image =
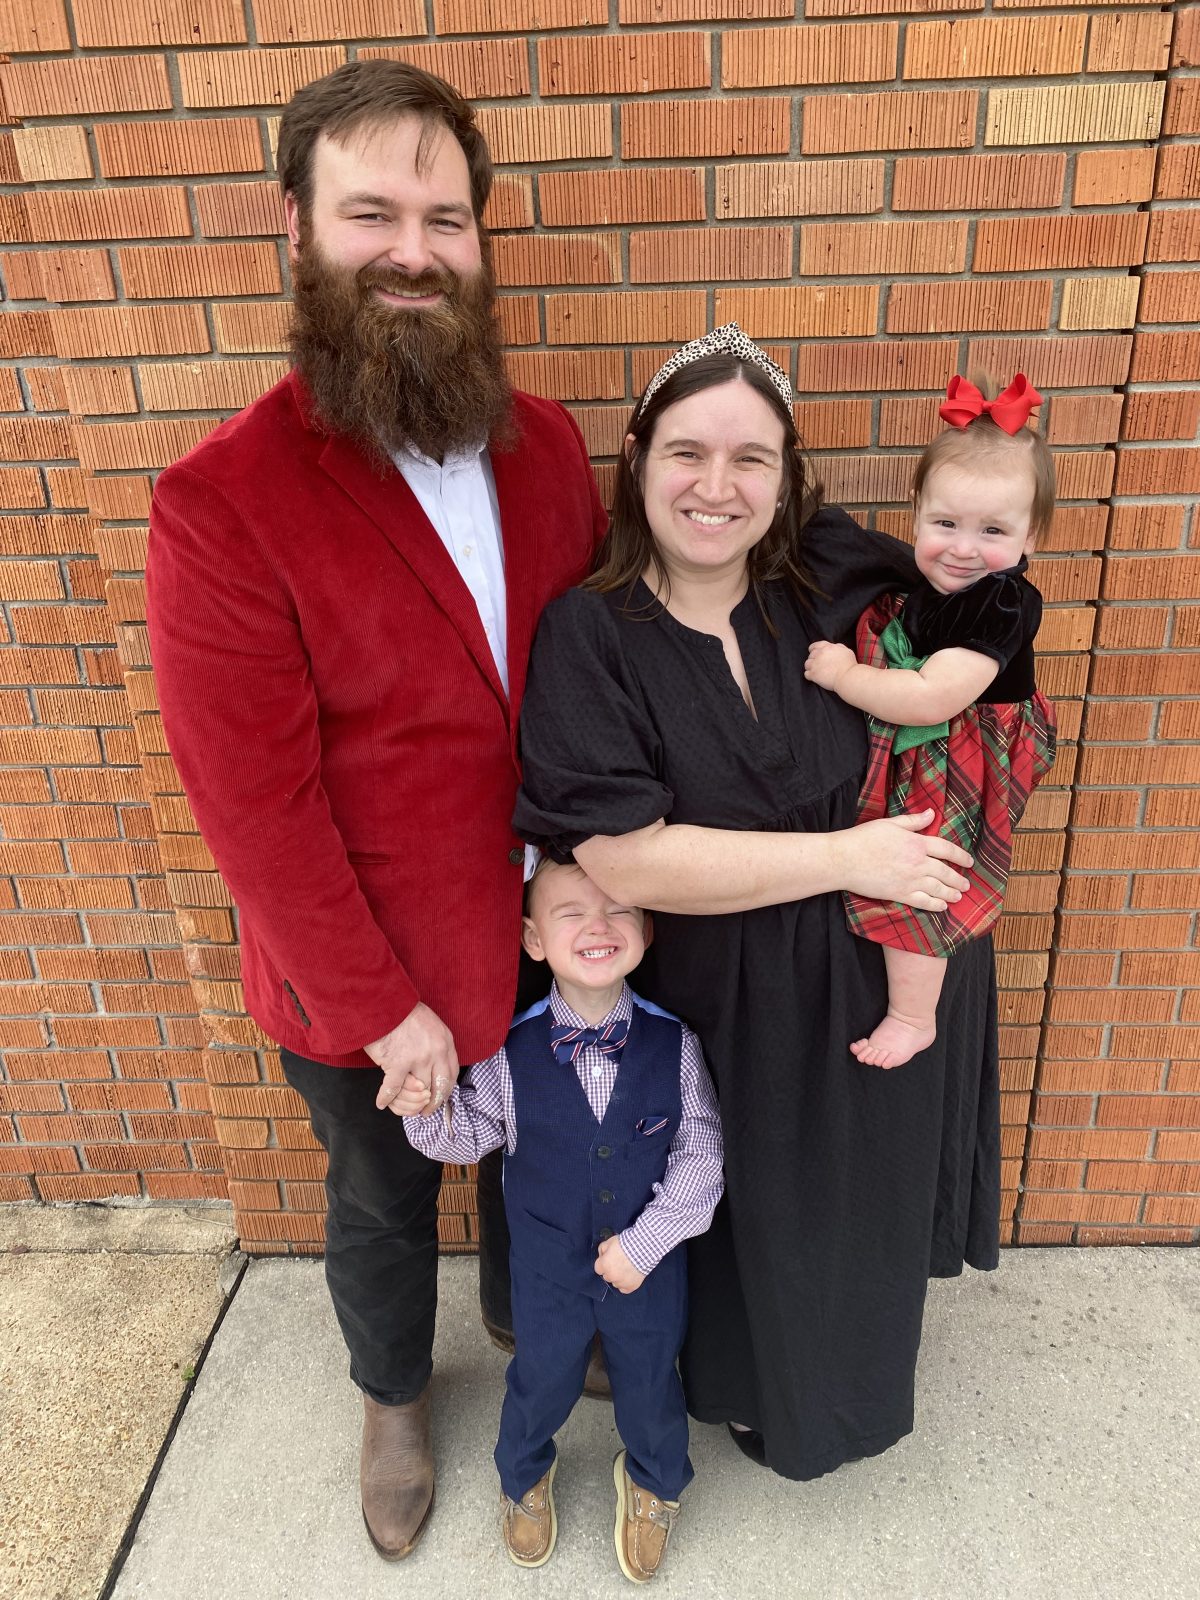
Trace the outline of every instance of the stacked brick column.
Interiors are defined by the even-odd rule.
[[[398,55],[446,75],[476,102],[500,172],[490,214],[514,381],[573,408],[607,486],[630,403],[669,347],[729,318],[767,345],[796,380],[799,420],[832,498],[898,533],[913,456],[936,425],[937,392],[967,363],[1027,372],[1045,394],[1064,505],[1035,573],[1050,606],[1041,638],[1044,686],[1057,697],[1065,743],[1057,771],[1030,806],[1000,939],[1006,1227],[1022,1242],[1196,1238],[1200,1223],[1200,1055],[1194,870],[1200,860],[1198,558],[1200,302],[1200,6],[1049,6],[972,0],[333,0],[0,0],[0,431],[0,947],[0,1198],[230,1195],[247,1246],[263,1251],[319,1247],[322,1163],[271,1050],[241,1009],[233,907],[195,830],[162,737],[146,646],[142,576],[151,476],[285,371],[287,269],[272,161],[278,109],[298,85],[354,57]],[[442,1215],[447,1245],[472,1242],[466,1175],[450,1173]]]
[[[1200,679],[1200,529],[1194,506],[1200,491],[1200,285],[1194,265],[1200,254],[1200,75],[1200,7],[1176,14],[1161,136],[1123,190],[1146,214],[1147,230],[1138,284],[1132,354],[1120,417],[1115,478],[1101,565],[1100,606],[1086,686],[1081,754],[1070,811],[1065,876],[1019,1218],[1023,1242],[1192,1241],[1200,1213],[1195,1196],[1200,1148],[1195,1096],[1200,1087],[1196,930],[1199,803],[1195,747]]]

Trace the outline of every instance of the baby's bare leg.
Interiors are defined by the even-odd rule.
[[[936,1008],[943,982],[946,964],[944,959],[885,946],[884,955],[888,981],[889,1001],[887,1015],[868,1037],[850,1044],[851,1053],[863,1064],[889,1069],[903,1064],[932,1043],[936,1036]]]

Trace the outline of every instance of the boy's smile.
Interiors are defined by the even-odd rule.
[[[529,913],[523,921],[523,944],[533,959],[547,961],[558,983],[560,993],[568,1005],[589,1024],[601,1020],[617,1002],[625,975],[639,964],[648,941],[645,915],[640,909],[616,904],[577,866],[543,865],[530,886]]]

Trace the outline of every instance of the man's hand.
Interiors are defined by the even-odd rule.
[[[457,1080],[459,1064],[453,1037],[441,1019],[427,1006],[419,1002],[399,1025],[381,1038],[364,1046],[365,1051],[385,1074],[376,1099],[376,1106],[399,1115],[412,1114],[410,1102],[416,1091],[408,1088],[407,1080],[411,1074],[427,1092],[427,1101],[418,1110],[426,1116],[440,1110]]]
[[[628,1259],[617,1237],[613,1236],[600,1242],[594,1269],[597,1274],[623,1294],[634,1293],[645,1280],[645,1275],[638,1271]]]
[[[847,647],[830,641],[818,640],[811,645],[804,669],[805,678],[832,692],[837,692],[838,681],[846,671],[857,664],[854,652]]]

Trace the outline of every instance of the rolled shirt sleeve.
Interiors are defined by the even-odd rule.
[[[513,1121],[511,1104],[506,1105],[507,1063],[506,1053],[502,1050],[486,1060],[471,1066],[464,1077],[454,1088],[440,1115],[402,1117],[406,1135],[413,1148],[431,1159],[469,1164],[500,1148],[515,1149],[515,1141],[510,1143]]]

